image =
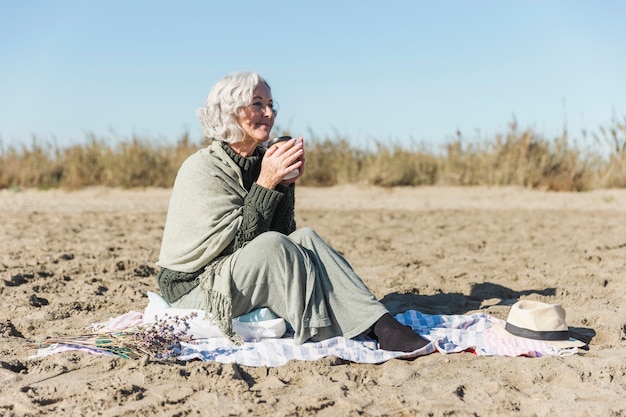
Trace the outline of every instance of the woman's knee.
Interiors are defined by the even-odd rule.
[[[278,274],[281,275],[292,264],[297,263],[298,258],[302,256],[299,248],[293,241],[283,234],[271,231],[263,233],[255,238],[246,245],[238,257],[234,267],[235,274],[237,275],[237,284],[240,288],[256,285],[259,281]]]
[[[309,227],[304,227],[295,231],[288,236],[298,242],[302,242],[308,240],[314,240],[321,239],[315,230]]]
[[[281,233],[272,231],[268,231],[258,236],[247,245],[246,249],[253,250],[258,254],[274,254],[281,250],[285,250],[294,245],[294,242],[285,235]]]
[[[235,266],[235,270],[240,277],[251,277],[253,285],[241,278],[238,284],[240,289],[245,287],[258,285],[262,281],[273,282],[273,285],[283,286],[298,277],[305,279],[309,268],[307,255],[303,248],[287,236],[278,232],[265,232],[254,239],[246,245],[237,260]]]

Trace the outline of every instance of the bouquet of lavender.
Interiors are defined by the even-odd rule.
[[[191,342],[192,338],[187,332],[189,328],[188,320],[196,316],[196,312],[184,317],[169,317],[162,318],[153,323],[146,323],[122,329],[110,329],[106,328],[100,331],[78,336],[67,336],[48,338],[37,343],[37,347],[42,348],[49,347],[55,344],[60,344],[83,347],[99,351],[111,353],[121,357],[135,359],[145,355],[159,359],[167,359],[175,357],[181,349],[181,344]]]

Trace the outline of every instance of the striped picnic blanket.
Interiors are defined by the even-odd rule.
[[[292,360],[310,361],[330,356],[335,356],[356,363],[381,363],[395,358],[410,359],[436,352],[444,354],[463,352],[471,352],[479,356],[515,356],[538,357],[550,355],[567,356],[578,352],[577,348],[556,349],[543,342],[525,339],[504,337],[492,328],[494,324],[504,321],[483,313],[463,315],[429,315],[414,310],[410,310],[395,316],[398,321],[413,328],[417,332],[431,342],[423,348],[410,353],[386,351],[378,349],[377,342],[363,335],[353,339],[337,337],[320,342],[309,342],[299,345],[293,343],[292,334],[288,333],[281,338],[246,342],[241,346],[235,346],[226,339],[219,337],[194,340],[194,343],[183,343],[182,348],[177,354],[178,360],[191,360],[214,361],[222,363],[235,363],[248,366],[266,366],[271,367],[283,365]],[[142,323],[142,313],[131,312],[97,325],[111,329],[122,329]],[[97,354],[106,354],[106,352],[79,346],[59,344],[40,349],[35,357],[40,357],[68,350],[77,350]]]

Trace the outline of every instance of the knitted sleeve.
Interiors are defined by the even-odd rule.
[[[286,235],[288,235],[296,230],[296,226],[294,209],[295,205],[295,184],[292,184],[288,186],[277,185],[277,189],[283,193],[283,197],[280,201],[277,206],[270,226],[270,230],[277,231]]]
[[[280,191],[267,189],[254,183],[244,200],[242,216],[242,223],[234,238],[220,255],[226,255],[231,254],[262,233],[273,229],[270,228],[277,207],[281,201],[285,196]]]

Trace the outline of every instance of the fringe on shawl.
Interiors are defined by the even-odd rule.
[[[232,300],[230,296],[230,289],[223,289],[229,293],[227,294],[215,289],[215,275],[217,270],[222,266],[223,262],[218,261],[214,263],[209,267],[199,276],[200,285],[205,296],[206,311],[216,323],[218,327],[225,337],[229,339],[234,344],[239,346],[244,344],[243,339],[233,331]]]

